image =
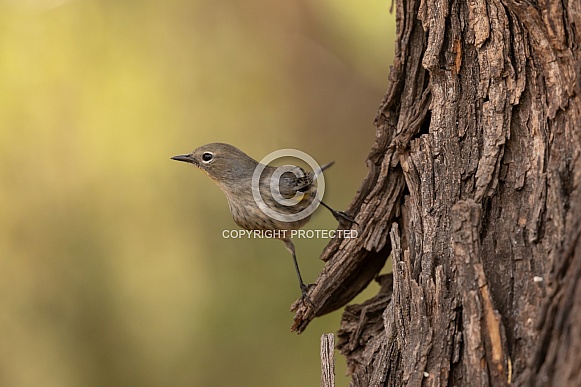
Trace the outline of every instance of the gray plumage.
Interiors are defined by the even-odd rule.
[[[259,190],[263,201],[269,208],[279,213],[290,216],[288,221],[275,219],[262,211],[255,200],[252,190],[253,176],[259,163],[236,147],[223,143],[211,143],[199,147],[189,154],[174,156],[172,159],[193,164],[208,175],[220,188],[226,197],[234,221],[241,227],[248,230],[295,230],[305,225],[310,219],[310,214],[301,220],[292,220],[292,215],[296,214],[309,206],[316,198],[316,175],[312,172],[306,172],[302,168],[294,166],[285,166],[289,171],[282,173],[279,179],[275,179],[275,188],[283,198],[293,200],[292,205],[284,205],[274,198],[271,192],[271,183],[273,174],[277,171],[276,167],[264,166],[259,178]],[[294,246],[290,238],[290,231],[280,238],[292,255],[301,289],[304,298],[308,299],[307,288],[302,279],[298,266]],[[334,210],[321,202],[342,223],[346,221],[355,222],[352,218],[343,212]],[[330,166],[331,162],[320,169],[317,173]]]

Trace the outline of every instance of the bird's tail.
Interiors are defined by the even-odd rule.
[[[325,170],[332,166],[334,163],[334,161],[332,161],[327,163],[322,166],[321,166],[320,170],[315,171],[314,177],[313,180],[316,180],[321,173]]]

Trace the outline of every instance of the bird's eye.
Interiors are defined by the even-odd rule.
[[[202,158],[203,162],[208,163],[213,160],[213,154],[209,152],[205,152],[204,154],[203,152]]]

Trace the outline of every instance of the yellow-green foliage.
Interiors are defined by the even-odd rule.
[[[299,148],[322,162],[337,161],[327,174],[327,203],[339,209],[346,207],[366,172],[364,161],[374,137],[373,118],[386,86],[394,34],[388,2],[255,0],[239,1],[0,0],[0,330],[0,385],[13,387],[140,386],[311,386],[319,384],[319,335],[337,329],[340,313],[319,319],[301,336],[291,335],[289,305],[299,294],[291,258],[278,241],[222,239],[222,230],[236,228],[218,188],[195,168],[171,161],[170,157],[211,141],[231,142],[257,159],[278,148]],[[317,258],[326,240],[295,240],[305,279],[312,281],[323,264]],[[308,228],[335,228],[334,218],[322,211],[316,214]],[[338,359],[339,385],[347,386],[342,359]]]

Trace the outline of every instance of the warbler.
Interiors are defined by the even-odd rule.
[[[261,164],[234,146],[223,143],[211,143],[199,147],[190,153],[171,157],[171,159],[192,164],[207,174],[220,188],[226,197],[230,211],[236,224],[247,230],[273,231],[273,237],[281,240],[292,256],[303,299],[309,300],[307,294],[308,287],[303,281],[298,264],[294,245],[291,239],[291,231],[299,229],[309,221],[312,213],[309,209],[320,204],[327,208],[340,223],[356,223],[352,217],[343,211],[336,211],[324,203],[317,195],[317,180],[322,171],[332,165],[332,162],[323,166],[318,171],[308,172],[297,166],[287,166],[277,167]]]

